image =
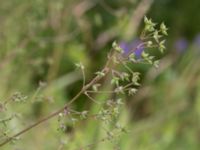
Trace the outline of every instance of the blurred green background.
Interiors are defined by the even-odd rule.
[[[200,15],[199,11],[200,5],[200,0],[102,0],[1,0],[0,7],[0,102],[3,102],[17,92],[22,93],[28,97],[28,101],[22,104],[14,103],[10,103],[6,111],[0,111],[0,120],[16,113],[19,117],[10,121],[8,135],[15,133],[53,111],[61,107],[80,90],[82,84],[80,71],[75,70],[74,63],[81,62],[85,65],[86,71],[87,81],[91,80],[96,71],[103,66],[107,57],[111,44],[114,40],[126,42],[131,42],[137,38],[143,26],[143,20],[144,14],[159,23],[164,22],[169,28],[169,36],[167,37],[166,52],[162,55],[155,53],[161,60],[160,68],[156,69],[145,65],[136,65],[132,68],[142,72],[141,86],[137,94],[131,97],[125,97],[125,105],[120,116],[121,123],[126,125],[129,132],[116,140],[117,147],[113,147],[113,143],[109,142],[98,142],[103,136],[101,124],[91,120],[81,121],[74,126],[69,123],[68,130],[64,133],[57,131],[58,124],[55,118],[42,124],[36,128],[21,136],[21,139],[14,144],[9,144],[0,149],[11,150],[74,150],[88,144],[94,143],[92,150],[200,150],[200,76]],[[72,105],[77,110],[84,110],[86,109],[95,110],[96,106],[84,97],[82,97]],[[4,140],[2,134],[6,128],[1,123],[0,128],[0,141]],[[41,82],[46,82],[46,87],[40,87]],[[105,97],[105,95],[97,95],[100,99]]]

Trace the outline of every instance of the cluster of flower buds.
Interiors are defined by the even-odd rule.
[[[146,18],[145,16],[144,21],[145,26],[140,36],[140,42],[135,48],[131,49],[128,52],[121,46],[115,40],[112,44],[112,50],[111,55],[109,55],[108,59],[111,60],[112,65],[109,65],[109,72],[112,77],[110,83],[114,89],[109,91],[105,91],[101,90],[102,88],[101,83],[98,82],[92,85],[91,88],[87,89],[84,93],[89,99],[99,106],[99,111],[95,114],[93,114],[97,120],[101,120],[101,122],[105,124],[104,129],[106,132],[109,139],[113,139],[114,135],[119,133],[118,131],[122,132],[126,130],[123,126],[123,129],[117,120],[120,115],[120,111],[121,107],[124,103],[122,100],[124,96],[130,96],[134,95],[137,91],[140,84],[139,82],[140,78],[140,73],[133,70],[131,65],[134,63],[143,63],[152,65],[158,68],[159,61],[154,59],[156,57],[149,55],[151,54],[147,52],[152,48],[157,48],[161,52],[163,52],[165,48],[165,40],[162,38],[167,35],[167,28],[164,23],[161,23],[157,30],[157,24],[151,21],[153,20]],[[95,98],[95,94],[103,94],[101,93],[113,94],[115,98],[111,100],[99,100]],[[88,111],[84,111],[75,113],[81,117],[76,117],[76,120],[81,119],[86,119],[90,116]],[[107,74],[103,71],[98,71],[94,74],[99,78],[105,78]],[[82,70],[83,74],[83,78],[85,78],[84,73],[84,66],[80,63],[75,65]],[[108,124],[114,124],[113,129],[106,129],[106,125],[111,126]],[[142,50],[140,57],[135,53],[138,49]]]

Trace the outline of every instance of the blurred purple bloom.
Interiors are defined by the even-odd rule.
[[[184,38],[181,38],[177,40],[175,44],[176,51],[179,53],[181,53],[185,52],[186,48],[187,50],[188,45],[188,41]]]
[[[144,51],[144,47],[141,47],[135,50],[135,52],[136,58],[140,58],[143,51]]]
[[[130,48],[129,49],[129,44],[125,42],[121,42],[120,45],[120,46],[124,51],[125,55],[126,54],[129,52]]]
[[[197,47],[200,48],[200,35],[199,33],[196,37],[194,42]]]
[[[134,53],[136,56],[136,58],[140,58],[141,56],[141,54],[144,49],[144,47],[137,48],[138,45],[142,43],[141,42],[139,39],[134,39],[133,41],[129,43],[125,42],[122,42],[121,41],[120,46],[124,51],[124,55],[123,53],[124,57],[126,57],[132,53]]]

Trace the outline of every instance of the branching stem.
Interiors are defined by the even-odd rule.
[[[75,101],[83,94],[94,84],[96,83],[104,77],[100,76],[97,75],[97,76],[93,78],[90,82],[81,89],[70,101],[61,108],[53,113],[48,115],[45,117],[36,122],[29,126],[12,136],[7,138],[8,139],[5,139],[1,144],[0,142],[0,147],[1,147],[8,143],[17,137],[25,133],[35,127],[46,121],[51,119],[52,118],[56,116],[60,113],[64,111],[66,109]],[[102,70],[102,72],[106,74],[110,71],[109,66],[111,60],[109,57],[108,60],[106,64]]]

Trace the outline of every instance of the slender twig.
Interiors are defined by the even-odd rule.
[[[87,93],[117,93],[114,91],[92,91],[88,90]]]
[[[34,102],[36,98],[41,90],[41,86],[39,86],[36,90],[32,96],[30,100],[30,102]]]
[[[91,100],[95,103],[97,104],[101,104],[97,101],[86,92],[84,94]]]
[[[98,76],[97,74],[97,76],[81,89],[70,101],[61,108],[53,113],[43,118],[29,126],[19,132],[8,138],[4,140],[4,141],[0,143],[0,147],[1,147],[13,140],[15,138],[25,133],[33,128],[50,119],[56,116],[60,113],[62,112],[69,107],[70,103],[71,104],[78,99],[81,95],[85,93],[86,89],[87,90],[94,84],[103,78],[102,76]],[[102,70],[103,73],[106,74],[108,73],[110,69],[109,70],[109,65],[112,57],[108,57],[108,62],[107,60],[106,64]],[[112,53],[112,50],[111,51]]]
[[[128,64],[127,66],[123,61],[122,64],[130,73],[133,73],[132,69],[129,67],[128,68]]]
[[[0,120],[0,123],[5,123],[11,120],[12,120],[13,116],[10,117],[5,119]]]
[[[126,89],[133,85],[134,85],[133,81],[132,83],[130,83],[124,86],[123,89]]]
[[[84,68],[81,67],[81,70],[83,78],[83,87],[82,85],[83,89],[86,83],[86,79],[85,72]]]

